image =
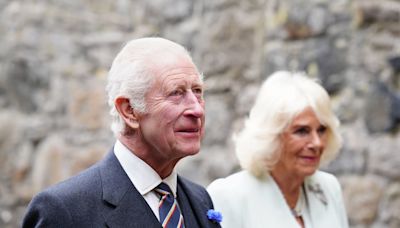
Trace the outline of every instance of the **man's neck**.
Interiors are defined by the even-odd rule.
[[[157,154],[150,151],[144,147],[142,142],[135,137],[131,136],[120,135],[118,138],[119,141],[133,153],[156,171],[162,179],[170,175],[174,169],[177,163],[181,159],[176,159],[172,160],[162,156],[157,156]]]

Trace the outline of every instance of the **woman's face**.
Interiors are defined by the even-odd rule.
[[[281,135],[282,145],[282,150],[281,157],[272,171],[279,175],[281,174],[292,175],[302,178],[313,174],[318,168],[320,163],[320,159],[328,140],[327,127],[321,124],[314,112],[311,108],[307,108],[293,119],[292,123],[285,130]]]

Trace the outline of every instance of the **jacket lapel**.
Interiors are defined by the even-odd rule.
[[[210,227],[220,227],[220,224],[214,223],[207,219],[207,211],[212,208],[211,198],[207,204],[206,198],[209,195],[204,194],[204,191],[200,191],[200,187],[193,186],[193,184],[183,178],[178,175],[178,201],[181,208],[183,216],[184,216],[185,222],[186,227],[199,227],[203,228]]]
[[[199,227],[199,222],[198,222],[196,217],[189,202],[188,196],[187,196],[185,191],[183,189],[180,184],[178,184],[177,189],[177,193],[178,195],[177,200],[183,216],[184,217],[185,227],[195,228]]]
[[[331,224],[336,224],[336,221],[331,221],[329,217],[327,219],[326,215],[332,214],[328,212],[329,208],[329,203],[333,203],[328,201],[327,194],[326,190],[322,188],[320,183],[311,176],[308,180],[305,181],[305,189],[307,201],[311,219],[313,222],[313,227],[338,227]]]
[[[292,227],[300,227],[299,225],[293,216],[281,190],[271,175],[269,175],[263,178],[266,178],[260,182],[256,181],[251,183],[257,184],[251,188],[257,189],[255,196],[257,200],[251,202],[254,203],[249,207],[259,208],[258,213],[255,213],[256,216],[260,217],[258,224],[264,224],[262,225],[257,225],[257,227],[277,227],[277,223],[281,227]],[[256,217],[252,217],[253,220],[256,220]],[[259,205],[266,205],[260,207]],[[262,196],[261,198],[257,196]]]
[[[105,159],[100,168],[100,173],[102,182],[103,194],[103,200],[106,206],[104,209],[103,213],[106,223],[110,227],[132,227],[161,228],[160,224],[153,212],[144,199],[131,182],[112,151],[111,151]]]

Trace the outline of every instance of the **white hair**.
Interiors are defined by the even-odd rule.
[[[317,82],[307,77],[307,75],[298,72],[294,73],[284,71],[280,71],[269,76],[260,89],[254,105],[250,112],[249,118],[246,120],[244,128],[235,138],[236,154],[242,168],[248,170],[255,176],[261,176],[271,170],[278,161],[280,157],[282,145],[280,138],[281,133],[290,125],[294,118],[308,107],[312,108],[320,122],[327,127],[328,141],[321,158],[321,164],[326,164],[332,160],[338,152],[342,144],[342,139],[339,133],[339,121],[333,112],[329,96],[325,89]]]
[[[119,97],[124,97],[129,99],[131,107],[140,113],[146,112],[146,108],[145,95],[151,86],[158,71],[162,69],[167,64],[179,58],[185,58],[193,62],[189,54],[184,47],[169,40],[157,37],[142,38],[129,41],[116,56],[109,71],[106,89],[108,96],[108,102],[112,119],[111,129],[116,136],[125,130],[126,125],[115,107],[115,100]]]

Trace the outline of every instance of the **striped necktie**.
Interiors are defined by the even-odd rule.
[[[160,224],[161,222],[163,228],[184,228],[184,224],[183,217],[181,213],[177,203],[171,190],[168,185],[162,182],[162,183],[155,188],[155,191],[160,194],[161,198],[160,202],[159,203],[159,208]]]

